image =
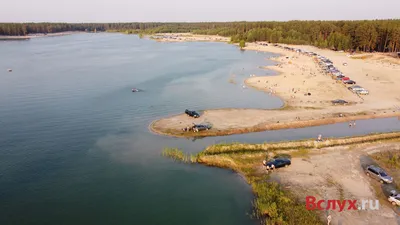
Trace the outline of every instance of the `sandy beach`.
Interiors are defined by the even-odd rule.
[[[155,40],[159,42],[229,42],[230,38],[214,35],[197,35],[189,33],[159,33],[155,35],[148,35],[145,37]]]
[[[250,109],[206,109],[200,118],[194,119],[183,114],[171,116],[154,122],[150,125],[150,129],[156,133],[177,136],[216,136],[260,131],[277,129],[305,127],[364,119],[400,116],[400,78],[400,59],[396,59],[381,53],[374,53],[349,56],[348,53],[315,48],[311,46],[294,46],[298,48],[314,52],[332,60],[335,66],[359,85],[369,90],[369,95],[357,95],[346,88],[350,86],[335,80],[321,69],[315,59],[312,57],[271,45],[265,46],[253,43],[247,43],[245,49],[250,50],[277,53],[282,56],[273,59],[276,65],[263,68],[277,71],[277,76],[252,76],[244,81],[249,86],[279,97],[285,102],[285,107],[274,110]],[[214,125],[211,130],[196,133],[192,132],[183,132],[182,128],[190,125],[194,122],[199,123],[207,121]],[[346,100],[350,104],[344,105],[332,105],[331,100],[340,99]],[[207,36],[200,36],[196,38],[202,40]],[[179,41],[185,41],[184,35]],[[193,35],[188,37],[193,41]]]

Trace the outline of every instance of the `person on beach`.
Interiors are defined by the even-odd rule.
[[[327,220],[327,225],[330,225],[332,219],[331,215],[328,215]]]
[[[323,141],[322,140],[322,136],[323,135],[319,134],[317,140],[319,142]]]

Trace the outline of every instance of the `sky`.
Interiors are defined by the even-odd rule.
[[[314,0],[200,0],[94,0],[0,0],[0,22],[198,22],[221,21],[276,21],[299,20],[352,20],[375,19],[400,19],[400,0]]]

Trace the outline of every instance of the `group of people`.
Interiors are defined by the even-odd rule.
[[[350,121],[349,123],[349,127],[355,127],[356,126],[356,122],[354,121]]]
[[[276,168],[275,167],[273,163],[271,166],[269,166],[267,165],[267,161],[265,160],[263,160],[263,165],[267,166],[266,167],[267,172],[272,171]]]

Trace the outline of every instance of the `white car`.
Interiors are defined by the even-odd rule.
[[[357,92],[365,90],[363,87],[356,85],[354,86],[352,86],[347,89],[351,90],[353,92]]]
[[[358,94],[363,95],[368,95],[369,93],[369,91],[365,89],[360,90],[356,91]]]
[[[396,191],[392,190],[394,191],[391,191],[391,195],[389,196],[388,201],[391,202],[392,205],[395,205],[400,206],[400,194],[397,194]]]

